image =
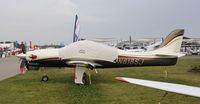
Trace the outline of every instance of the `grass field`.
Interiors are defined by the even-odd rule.
[[[122,76],[138,78],[168,82],[198,86],[200,87],[200,73],[194,72],[188,72],[189,69],[191,69],[191,66],[200,65],[200,58],[192,57],[180,58],[176,66],[162,67],[130,67],[124,68],[102,69],[98,69],[98,74],[92,72],[92,85],[86,86],[78,86],[73,83],[73,72],[72,68],[66,68],[62,69],[50,68],[51,70],[34,71],[30,71],[25,74],[21,74],[11,78],[1,81],[0,82],[0,104],[79,104],[116,104],[158,104],[159,100],[161,99],[165,92],[163,91],[153,89],[131,84],[119,82],[114,79],[117,76]],[[200,98],[191,97],[174,93],[169,93],[161,102],[161,104],[200,104]],[[45,74],[45,73],[49,75],[50,79],[48,82],[41,82],[41,76]],[[168,72],[168,76],[166,79],[164,72],[166,69]]]

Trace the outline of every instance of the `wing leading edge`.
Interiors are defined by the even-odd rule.
[[[143,86],[157,89],[171,92],[182,94],[196,97],[200,97],[200,89],[199,87],[195,87],[186,85],[176,84],[163,82],[153,81],[138,79],[132,78],[120,77],[116,77],[117,80],[125,82],[139,85]]]

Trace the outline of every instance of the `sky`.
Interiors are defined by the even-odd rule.
[[[131,35],[133,39],[138,38],[162,38],[167,36],[172,30],[177,29],[185,29],[185,35],[189,37],[200,38],[200,5],[199,7],[200,1],[198,0],[0,0],[0,41],[4,41],[8,40],[15,41],[15,40],[22,41],[28,41],[32,40],[36,44],[58,44],[61,42],[68,44],[72,42],[73,31],[75,15],[78,14],[81,27],[80,28],[80,33],[79,37],[84,38],[90,39],[99,38],[111,38],[123,40],[128,40]]]

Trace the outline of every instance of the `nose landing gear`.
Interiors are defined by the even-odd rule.
[[[42,77],[41,81],[46,82],[50,79],[49,78],[47,75],[46,75],[42,76]]]

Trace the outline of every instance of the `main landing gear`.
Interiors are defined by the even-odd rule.
[[[90,70],[93,70],[94,69],[97,74],[97,71],[93,68],[95,67],[89,66],[91,67],[87,67],[82,65],[76,65],[74,71],[74,80],[75,84],[80,85],[90,85],[91,83]],[[42,75],[41,81],[43,82],[47,82],[49,79],[50,78],[46,75],[44,75],[43,77]]]
[[[74,68],[75,72],[74,71],[75,75],[74,80],[75,84],[82,85],[90,85],[91,84],[91,80],[90,75],[88,68],[82,66],[76,65],[75,70]]]

